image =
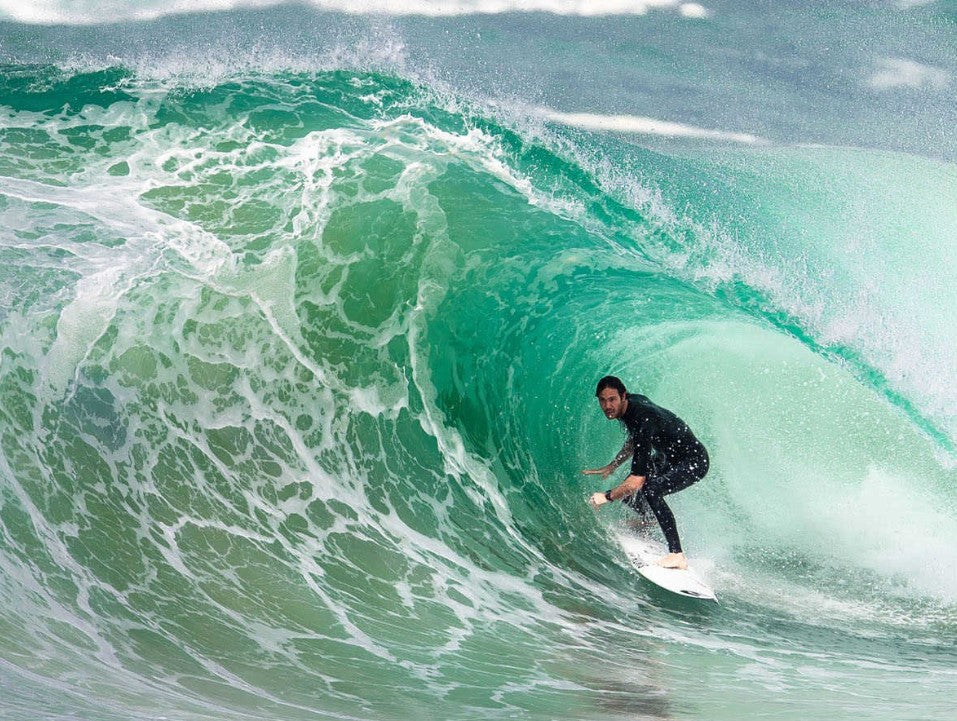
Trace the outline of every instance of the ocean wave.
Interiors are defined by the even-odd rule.
[[[549,121],[583,129],[591,130],[682,138],[689,138],[728,141],[749,144],[767,144],[767,140],[751,134],[702,128],[685,124],[632,115],[606,115],[583,112],[561,112],[545,109],[538,112]]]
[[[671,0],[413,0],[307,0],[308,5],[323,11],[362,15],[444,17],[485,14],[524,13],[543,13],[566,16],[595,17],[618,15],[643,15],[653,10],[673,10],[685,17],[697,19],[709,18],[712,12],[699,3]],[[169,2],[110,2],[110,13],[104,12],[104,3],[66,2],[59,0],[41,0],[27,4],[9,0],[0,0],[0,18],[23,23],[52,24],[94,24],[151,20],[175,15],[272,7],[291,3],[287,0],[180,0]]]
[[[667,698],[675,687],[700,687],[701,670],[722,659],[722,693],[755,683],[838,694],[911,676],[910,653],[924,659],[919,695],[949,689],[954,652],[943,642],[954,625],[955,485],[933,452],[940,448],[879,382],[880,366],[859,357],[907,334],[899,316],[884,312],[819,333],[848,309],[846,287],[888,265],[920,267],[934,248],[846,246],[847,233],[802,232],[833,221],[819,206],[820,178],[858,200],[842,170],[875,162],[873,156],[725,143],[721,154],[669,156],[625,144],[521,130],[475,106],[384,72],[234,73],[202,87],[116,71],[68,76],[30,66],[8,81],[0,150],[0,297],[10,304],[0,322],[0,668],[28,681],[0,711],[17,719],[62,715],[64,693],[93,718],[222,718],[409,717],[410,709],[445,719],[621,718],[607,696]],[[627,512],[609,508],[597,517],[584,501],[597,485],[579,471],[611,458],[622,438],[594,406],[594,380],[610,371],[684,417],[713,454],[710,476],[673,500],[690,557],[713,570],[722,606],[683,607],[645,587],[616,548]],[[744,194],[785,216],[753,214],[762,232],[747,235],[694,218],[691,205],[734,217],[727,202]],[[927,164],[894,159],[919,194]],[[933,324],[943,310],[923,299],[907,312]],[[929,301],[949,285],[938,261]],[[830,340],[858,354],[838,358],[822,345]],[[693,190],[676,199],[675,177]],[[888,299],[902,288],[883,282]]]

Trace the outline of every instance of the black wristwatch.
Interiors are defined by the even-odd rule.
[[[606,500],[610,502],[613,500],[611,496],[612,490],[610,489],[605,491],[604,495]]]

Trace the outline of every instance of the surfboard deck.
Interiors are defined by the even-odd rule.
[[[691,568],[684,570],[665,568],[657,565],[656,561],[667,553],[667,548],[658,542],[648,538],[627,534],[620,537],[621,544],[640,575],[661,588],[678,595],[717,602],[717,598],[713,589]]]

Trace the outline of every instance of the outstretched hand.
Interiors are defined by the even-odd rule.
[[[600,475],[603,480],[613,473],[614,467],[610,465],[605,466],[600,468],[594,469],[587,469],[582,471],[583,474],[588,475]]]

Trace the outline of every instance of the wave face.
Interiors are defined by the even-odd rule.
[[[72,65],[10,61],[0,83],[0,716],[12,719],[248,719],[731,718],[757,706],[769,718],[950,718],[957,623],[957,371],[953,365],[957,172],[948,159],[877,149],[660,140],[550,125],[525,102],[488,104],[408,66],[380,44],[377,63],[330,53],[317,71],[286,62],[222,67],[76,59]],[[617,541],[631,518],[621,509],[593,513],[583,501],[598,485],[579,470],[607,462],[623,439],[596,409],[594,383],[612,372],[685,418],[712,452],[712,474],[672,500],[690,557],[717,588],[721,605],[705,607],[660,595],[634,574]]]

